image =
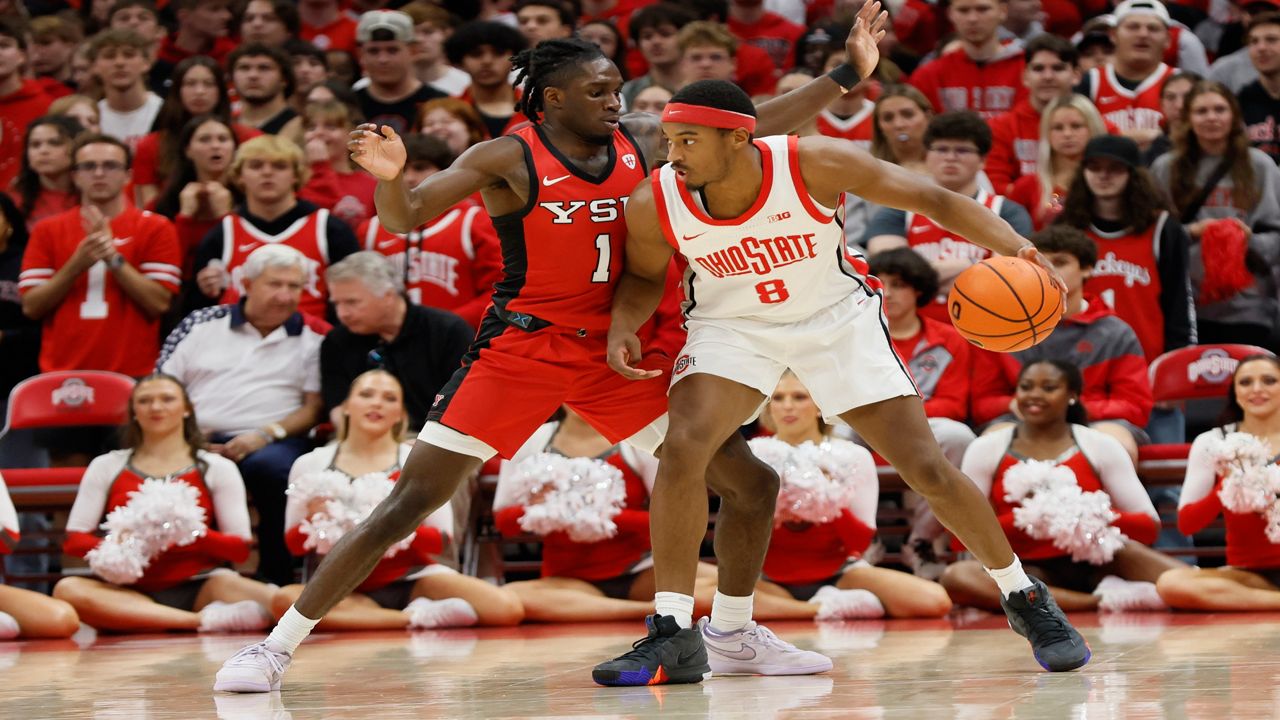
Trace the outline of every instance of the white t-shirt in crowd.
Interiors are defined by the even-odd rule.
[[[116,138],[135,148],[140,139],[152,131],[152,127],[164,100],[154,93],[148,92],[145,102],[137,109],[127,112],[118,112],[109,107],[106,99],[99,100],[98,105],[100,117],[100,126],[102,133]]]

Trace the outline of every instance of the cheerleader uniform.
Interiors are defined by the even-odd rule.
[[[1195,439],[1189,452],[1186,475],[1181,494],[1178,515],[1178,528],[1181,533],[1190,535],[1204,529],[1221,513],[1224,517],[1226,532],[1226,561],[1228,566],[1252,572],[1262,576],[1275,586],[1280,587],[1280,544],[1273,543],[1266,535],[1267,520],[1265,514],[1252,512],[1238,513],[1224,508],[1219,495],[1223,477],[1217,471],[1213,447],[1229,433],[1238,431],[1237,425],[1231,424],[1204,432]],[[1269,459],[1272,464],[1280,462],[1280,454]]]
[[[9,553],[18,543],[20,538],[18,517],[14,506],[8,492],[2,476],[0,476],[0,555]]]
[[[858,467],[867,471],[855,474],[853,501],[850,507],[842,509],[839,516],[830,522],[821,524],[799,523],[786,523],[773,529],[763,568],[763,578],[784,587],[795,599],[808,601],[823,586],[834,585],[846,571],[855,566],[870,566],[861,557],[869,546],[876,532],[876,514],[879,487],[874,460],[866,449],[851,442],[838,439],[827,439],[825,443],[842,443],[849,450],[867,456],[858,463]]]
[[[414,581],[430,574],[457,572],[448,566],[435,563],[431,556],[441,553],[446,541],[453,533],[453,513],[449,502],[431,513],[416,530],[411,545],[389,557],[382,558],[369,575],[354,591],[369,596],[382,608],[401,610],[411,602]],[[341,445],[335,444],[316,449],[300,457],[291,468],[289,482],[290,488],[305,487],[309,477],[324,471],[336,471],[355,479],[335,466]],[[305,547],[308,536],[301,531],[302,522],[307,518],[306,499],[290,494],[287,501],[285,517],[286,544],[292,554],[303,557],[313,551]],[[396,463],[385,471],[390,482],[396,482],[411,449],[410,444],[400,444]]]
[[[1017,430],[1017,425],[977,438],[967,451],[961,469],[990,499],[998,519],[1016,554],[1027,565],[1042,573],[1046,583],[1083,592],[1091,592],[1106,573],[1104,567],[1071,560],[1071,555],[1054,545],[1053,540],[1033,538],[1014,524],[1014,509],[1020,506],[1005,499],[1004,475],[1009,469],[1028,458],[1009,449]],[[1097,430],[1074,424],[1069,427],[1075,444],[1050,462],[1072,471],[1082,492],[1103,491],[1110,497],[1113,509],[1120,515],[1112,524],[1130,539],[1148,546],[1156,540],[1160,527],[1159,518],[1126,452],[1115,439]],[[964,550],[957,540],[953,545],[957,550]]]
[[[542,537],[541,577],[567,577],[588,581],[611,599],[628,599],[637,574],[653,566],[649,529],[648,501],[657,469],[657,459],[625,444],[610,449],[597,458],[621,470],[626,486],[626,501],[620,512],[612,518],[618,529],[614,537],[590,543],[575,542],[564,532],[556,532]],[[558,422],[544,424],[510,460],[502,463],[494,504],[495,524],[505,537],[517,537],[527,535],[519,523],[525,508],[517,504],[516,490],[509,478],[512,471],[522,461],[541,452],[555,452],[550,446],[559,427]]]
[[[198,450],[197,463],[168,476],[169,480],[187,483],[197,490],[199,506],[204,508],[208,529],[205,535],[188,545],[171,547],[152,559],[142,576],[127,587],[145,594],[159,604],[192,612],[198,592],[211,571],[228,563],[238,563],[248,559],[252,537],[244,484],[236,465],[225,457]],[[66,524],[66,538],[63,549],[66,554],[83,558],[103,541],[96,533],[108,512],[128,504],[130,493],[139,489],[148,476],[131,466],[132,449],[111,451],[95,458],[85,471]]]

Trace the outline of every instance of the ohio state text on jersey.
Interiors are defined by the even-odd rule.
[[[867,266],[861,257],[846,255],[842,228],[835,222],[833,210],[819,205],[808,193],[800,173],[796,136],[776,136],[754,140],[762,158],[762,187],[754,205],[738,218],[721,220],[709,217],[700,193],[693,194],[668,164],[653,174],[654,195],[666,240],[687,260],[685,315],[694,319],[753,318],[780,323],[802,320],[859,291],[870,295],[878,284],[867,277]]]

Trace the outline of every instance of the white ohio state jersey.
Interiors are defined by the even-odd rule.
[[[654,175],[654,194],[665,238],[687,261],[684,313],[690,319],[751,318],[783,324],[807,318],[856,292],[873,294],[864,259],[847,253],[842,230],[833,210],[817,203],[806,190],[799,168],[796,137],[774,136],[754,140],[761,155],[763,178],[761,190],[753,206],[737,219],[714,219],[707,212],[699,191],[691,193],[669,164]]]

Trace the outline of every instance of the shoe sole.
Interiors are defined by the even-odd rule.
[[[1039,653],[1032,652],[1038,663],[1046,670],[1052,672],[1066,672],[1074,670],[1084,666],[1091,660],[1091,649],[1086,642],[1085,646],[1086,651],[1083,657],[1079,662],[1055,668],[1050,666],[1047,662],[1040,658]]]
[[[721,665],[717,663],[722,669],[713,668],[714,676],[741,675],[768,676],[786,676],[813,675],[831,671],[834,665],[829,661],[806,666],[767,666],[763,667],[746,663]]]
[[[679,675],[672,675],[667,673],[664,667],[660,666],[655,674],[649,675],[648,671],[604,671],[597,669],[593,670],[592,675],[593,681],[602,686],[616,687],[629,687],[674,684],[695,684],[711,678],[713,673],[708,665],[703,665],[699,667],[683,670]]]
[[[215,692],[250,693],[262,693],[275,692],[280,690],[281,684],[279,680],[270,685],[262,683],[245,680],[217,680],[213,688]]]

